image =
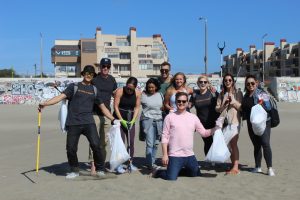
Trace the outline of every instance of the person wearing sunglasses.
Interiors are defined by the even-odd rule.
[[[134,77],[129,77],[126,84],[123,88],[118,88],[115,94],[114,101],[114,111],[113,116],[121,121],[121,136],[125,145],[125,137],[129,139],[130,145],[130,150],[129,148],[131,160],[132,161],[134,154],[134,149],[135,127],[135,123],[138,116],[141,102],[141,92],[137,88],[138,80]],[[117,173],[121,174],[125,172],[122,164],[115,169]],[[138,168],[133,165],[131,161],[131,171],[136,171]]]
[[[259,136],[255,135],[253,131],[251,122],[250,121],[251,108],[257,104],[261,104],[266,111],[270,111],[271,109],[270,98],[268,94],[262,90],[258,88],[258,81],[254,75],[248,75],[245,80],[245,93],[242,104],[242,110],[243,118],[247,120],[248,133],[254,147],[254,152],[255,168],[251,171],[254,173],[262,173],[261,165],[262,155],[262,149],[268,170],[267,173],[270,176],[276,176],[272,167],[272,152],[270,143],[271,127],[270,117],[268,117],[265,130],[263,135]]]
[[[228,171],[226,171],[226,174],[236,175],[240,173],[239,168],[239,151],[237,143],[239,135],[240,127],[241,117],[240,113],[243,96],[242,92],[236,89],[234,80],[233,75],[228,73],[223,78],[222,85],[223,83],[223,88],[217,100],[216,111],[219,112],[221,117],[224,117],[224,121],[223,132],[230,132],[230,134],[224,133],[224,137],[227,134],[229,138],[225,137],[225,140],[228,144],[231,152],[231,156],[232,168]]]
[[[160,142],[161,137],[162,133],[162,123],[163,125],[162,117],[163,95],[159,92],[160,86],[158,80],[154,78],[150,78],[146,83],[145,91],[142,94],[141,101],[142,107],[142,111],[140,119],[140,134],[143,133],[145,134],[146,148],[146,162],[148,169],[152,170],[155,165],[157,149]]]
[[[68,106],[68,111],[66,123],[67,129],[67,133],[66,146],[68,162],[70,167],[71,173],[68,173],[66,177],[67,179],[71,179],[75,178],[79,176],[79,166],[77,154],[78,144],[80,135],[85,135],[88,140],[93,153],[93,157],[95,161],[95,165],[96,171],[95,175],[101,177],[105,176],[105,169],[104,162],[101,151],[100,140],[95,123],[93,116],[93,107],[95,103],[106,117],[113,121],[114,121],[114,118],[106,107],[100,96],[99,92],[96,94],[94,86],[91,83],[93,78],[95,74],[95,70],[93,66],[87,65],[81,73],[83,77],[82,82],[77,82],[77,90],[75,93],[75,83],[70,84],[61,94],[45,102],[40,103],[39,106],[41,109],[47,106],[53,105],[65,99],[69,99]]]
[[[200,76],[197,81],[197,84],[199,88],[199,90],[194,90],[191,100],[193,106],[195,106],[196,112],[197,115],[203,125],[205,129],[209,129],[215,127],[215,122],[216,120],[219,116],[219,114],[215,109],[218,96],[218,92],[211,86],[207,77],[208,76]],[[204,151],[205,155],[207,154],[210,148],[213,141],[213,136],[208,136],[210,137],[204,137],[202,138],[204,142]]]
[[[159,92],[164,95],[165,95],[166,91],[170,84],[171,78],[170,76],[171,64],[167,62],[163,62],[160,66],[160,74],[161,74],[159,78],[158,79],[159,83],[160,81],[160,87]]]
[[[192,95],[193,93],[193,89],[186,86],[186,77],[184,73],[180,72],[179,72],[174,75],[175,76],[171,79],[171,83],[166,92],[165,97],[164,105],[166,110],[170,112],[176,112],[177,108],[175,99],[176,93],[180,92],[184,92],[188,94],[188,96]],[[186,108],[189,109],[191,105],[191,103],[190,102]]]
[[[162,139],[162,164],[167,167],[167,170],[159,170],[159,168],[154,169],[152,173],[152,177],[156,178],[160,177],[166,180],[176,180],[180,172],[185,173],[187,176],[194,177],[201,175],[198,163],[193,150],[193,145],[195,130],[203,137],[211,136],[217,128],[209,129],[205,129],[200,121],[196,115],[185,110],[188,105],[188,94],[185,92],[179,92],[175,94],[177,110],[176,111],[167,115],[164,121]]]
[[[110,106],[112,97],[117,88],[117,84],[115,78],[109,74],[109,73],[111,66],[111,60],[108,58],[102,58],[100,62],[99,68],[99,72],[96,77],[93,78],[92,83],[98,90],[103,101],[106,107],[109,111],[111,111],[111,107]],[[97,131],[99,135],[100,139],[100,144],[102,153],[102,157],[105,163],[106,157],[106,147],[108,139],[107,135],[104,133],[107,133],[110,127],[110,124],[101,111],[95,104],[94,106],[94,114],[93,116],[97,127]],[[89,150],[89,156],[88,158],[91,164],[91,174],[95,174],[95,168],[92,151],[90,147]]]

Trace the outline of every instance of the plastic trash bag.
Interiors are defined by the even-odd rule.
[[[258,104],[254,106],[253,106],[251,110],[250,119],[251,125],[252,123],[252,127],[254,134],[255,134],[259,136],[263,135],[264,131],[266,127],[267,115],[267,113],[263,107],[259,104]]]
[[[213,142],[206,156],[205,160],[210,162],[223,163],[227,161],[231,155],[227,146],[224,139],[223,133],[221,129],[217,129],[214,134],[213,138]]]
[[[120,122],[115,125],[112,126],[109,131],[109,139],[111,148],[110,165],[110,169],[113,170],[120,165],[126,161],[130,159],[130,157],[128,153],[121,137],[120,126]]]
[[[61,101],[61,104],[58,118],[60,122],[60,126],[62,133],[67,133],[66,127],[65,123],[66,125],[66,121],[68,112],[67,99],[66,101],[65,99]]]
[[[222,129],[222,130],[224,138],[224,140],[226,144],[227,146],[231,140],[234,136],[238,134],[238,128],[236,126],[229,124]]]

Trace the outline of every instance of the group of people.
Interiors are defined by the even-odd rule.
[[[226,174],[239,175],[239,157],[238,140],[242,118],[247,121],[249,135],[254,147],[255,167],[252,172],[261,172],[262,148],[268,169],[268,175],[274,176],[275,174],[272,168],[272,153],[270,145],[270,139],[271,127],[268,119],[265,132],[262,136],[254,135],[250,120],[251,108],[259,102],[268,112],[271,108],[268,94],[258,87],[259,83],[255,76],[250,75],[245,78],[245,96],[241,91],[236,89],[234,77],[230,74],[224,75],[222,83],[222,89],[219,94],[212,86],[206,76],[200,76],[197,81],[198,89],[189,88],[186,84],[186,76],[181,71],[170,77],[171,64],[167,62],[162,63],[160,68],[161,76],[157,78],[150,78],[146,83],[145,91],[137,90],[138,80],[134,77],[128,78],[125,87],[117,88],[116,80],[109,73],[111,66],[111,59],[103,58],[100,62],[98,75],[93,66],[87,65],[81,73],[83,80],[77,84],[78,88],[74,93],[74,84],[70,84],[60,95],[39,104],[40,108],[55,104],[64,99],[69,99],[69,104],[66,125],[68,130],[66,149],[71,172],[65,177],[69,179],[79,176],[79,167],[77,155],[78,140],[81,134],[85,135],[90,143],[89,158],[91,165],[91,175],[105,176],[105,166],[107,137],[106,133],[110,124],[114,124],[116,119],[121,122],[121,134],[124,144],[127,140],[130,144],[130,159],[129,163],[131,171],[138,170],[133,161],[134,155],[135,123],[139,120],[141,128],[139,129],[145,133],[146,148],[145,153],[147,167],[152,171],[154,177],[160,177],[167,180],[176,180],[181,171],[185,171],[187,175],[192,177],[201,175],[198,163],[193,151],[193,136],[196,130],[202,136],[204,143],[204,153],[207,154],[213,142],[213,133],[218,129],[229,129],[233,133],[226,141],[231,152],[232,168]],[[160,170],[155,159],[160,142],[162,147],[162,165],[168,168],[165,170]],[[120,165],[114,170],[119,174],[126,172],[126,166]],[[111,113],[110,102],[112,96],[114,98],[113,113]],[[189,111],[194,106],[196,110],[196,115]],[[143,108],[139,119],[140,108]]]

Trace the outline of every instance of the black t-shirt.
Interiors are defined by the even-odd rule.
[[[94,104],[99,105],[103,102],[100,96],[99,92],[97,92],[97,97],[95,97],[94,90],[94,86],[92,85],[83,85],[80,81],[78,84],[78,89],[75,95],[74,94],[74,83],[69,85],[63,92],[67,97],[69,99],[68,112],[66,123],[67,126],[71,125],[75,125],[90,124],[95,123],[93,117],[93,108]]]
[[[95,85],[98,90],[100,94],[100,96],[103,101],[103,102],[108,109],[111,110],[110,105],[111,98],[113,93],[117,88],[117,84],[115,78],[110,75],[109,74],[106,78],[100,75],[98,75],[92,80],[92,84]],[[103,114],[99,108],[99,107],[95,105],[94,108],[94,112],[98,115],[103,115]]]
[[[196,90],[194,93],[193,98],[193,102],[196,109],[197,115],[204,127],[205,128],[207,129],[212,128],[215,126],[215,122],[219,115],[215,110],[217,100],[217,93],[214,94],[216,94],[214,97],[211,92],[212,91],[206,90],[208,91],[204,94],[201,94],[199,90]]]
[[[246,94],[243,98],[242,105],[242,115],[244,120],[248,120],[249,122],[250,118],[251,111],[252,107],[256,104],[254,104],[254,99],[252,95],[250,98],[250,96]]]

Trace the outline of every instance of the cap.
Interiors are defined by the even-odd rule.
[[[87,72],[92,73],[96,74],[95,73],[95,68],[91,65],[86,65],[81,73],[81,75],[82,75]]]
[[[100,66],[105,65],[111,65],[111,60],[108,58],[102,58],[100,62]]]

